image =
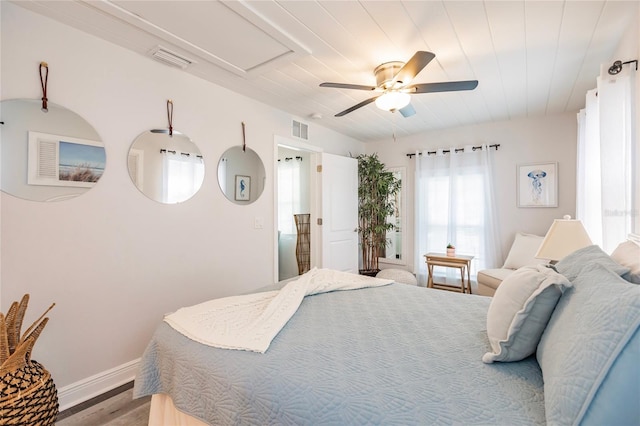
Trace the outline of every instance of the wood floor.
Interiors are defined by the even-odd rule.
[[[147,426],[149,417],[150,397],[135,399],[132,398],[133,392],[132,383],[123,386],[103,396],[98,397],[63,412],[59,414],[56,426]]]

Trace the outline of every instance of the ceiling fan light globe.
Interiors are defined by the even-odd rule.
[[[389,111],[398,110],[406,106],[410,103],[410,95],[406,93],[394,91],[392,92],[387,92],[382,95],[375,100],[375,103],[378,108],[382,110]]]

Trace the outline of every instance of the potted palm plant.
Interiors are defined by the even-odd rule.
[[[387,232],[395,228],[395,225],[386,219],[394,213],[395,203],[395,196],[400,189],[401,181],[380,162],[376,153],[368,155],[357,156],[359,181],[358,194],[358,214],[359,222],[357,230],[359,234],[362,262],[361,274],[373,276],[379,271],[377,260],[388,243]]]

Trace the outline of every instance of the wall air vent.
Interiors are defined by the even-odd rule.
[[[167,65],[183,69],[185,69],[195,61],[186,58],[161,46],[158,46],[150,51],[150,56],[154,59]]]
[[[294,120],[292,122],[292,136],[300,138],[306,140],[308,140],[308,124],[302,123],[298,121]]]

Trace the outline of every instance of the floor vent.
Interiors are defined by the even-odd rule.
[[[293,120],[292,125],[292,136],[300,138],[306,140],[308,140],[308,125],[295,120]]]
[[[161,46],[157,46],[150,52],[150,56],[154,59],[167,65],[183,69],[185,69],[195,61],[193,61],[181,56],[174,52],[170,51],[165,48]]]

